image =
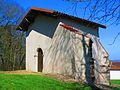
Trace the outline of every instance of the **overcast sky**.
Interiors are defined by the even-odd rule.
[[[108,26],[107,29],[102,29],[101,27],[99,31],[100,39],[100,40],[103,45],[109,54],[109,58],[112,60],[120,60],[120,37],[119,35],[115,43],[113,44],[115,45],[108,45],[112,43],[115,37],[118,33],[120,30],[120,25],[111,25],[113,26]],[[72,14],[73,14],[73,11],[68,10],[67,12],[66,10],[71,6],[71,3],[67,2],[65,2],[62,0],[15,0],[18,4],[26,10],[29,10],[27,9],[34,6],[35,7],[44,8],[48,9],[55,10],[63,12],[65,11],[65,13]],[[77,10],[78,11],[77,15],[79,16],[77,17],[82,17],[81,14],[82,12],[83,14],[82,10],[79,9],[79,6]]]

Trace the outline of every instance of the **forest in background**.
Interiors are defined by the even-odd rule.
[[[0,0],[0,70],[4,71],[11,70],[17,70],[24,69],[25,67],[25,32],[24,32],[17,30],[16,31],[16,26],[20,19],[21,19],[21,15],[22,17],[24,13],[25,12],[23,8],[18,5],[15,1],[11,0]]]

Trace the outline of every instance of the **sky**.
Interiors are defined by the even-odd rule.
[[[107,28],[105,29],[100,28],[99,31],[100,40],[102,44],[108,53],[109,55],[109,59],[112,60],[120,60],[120,36],[118,36],[118,37],[113,45],[108,45],[111,44],[116,36],[120,31],[120,23],[119,25],[115,25],[107,26]],[[62,12],[66,11],[66,12],[64,13],[73,14],[72,11],[68,10],[67,12],[66,10],[71,6],[71,3],[70,2],[66,2],[62,0],[15,0],[18,4],[26,10],[27,10],[31,7],[36,7],[43,8],[47,9],[54,10]],[[83,12],[79,10],[79,12],[77,9],[78,13],[78,17],[82,17],[81,16],[80,14],[83,13]]]

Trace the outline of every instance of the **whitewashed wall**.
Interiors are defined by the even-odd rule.
[[[57,73],[61,74],[70,75],[77,78],[85,80],[85,75],[86,61],[90,60],[90,56],[88,52],[88,48],[87,46],[89,43],[89,38],[84,37],[84,39],[82,35],[76,34],[75,33],[70,31],[71,30],[68,30],[61,26],[58,26],[52,39],[51,42],[50,46],[48,46],[49,48],[48,47],[48,52],[45,53],[44,61],[45,59],[43,71],[45,73]],[[87,43],[84,45],[82,44]],[[89,68],[89,63],[88,66]]]
[[[43,56],[45,52],[46,51],[48,46],[50,43],[50,41],[54,33],[57,23],[56,19],[48,17],[46,19],[46,16],[39,16],[41,17],[37,17],[34,22],[34,23],[30,25],[27,32],[26,41],[26,70],[28,70],[36,72],[38,71],[38,63],[37,48],[41,48],[43,51]]]
[[[110,70],[110,79],[113,80],[118,80],[119,79],[120,81],[120,70]]]
[[[47,49],[46,50],[47,46],[48,45],[49,45],[51,38],[48,37],[35,31],[36,30],[32,30],[29,34],[29,35],[26,39],[26,70],[37,72],[38,70],[38,59],[37,55],[38,57],[37,48],[42,48],[43,52],[44,53]]]
[[[109,85],[110,78],[109,65],[109,59],[108,58],[109,56],[105,49],[103,47],[99,40],[99,38],[95,36],[91,35],[90,36],[93,42],[92,50],[93,50],[92,54],[94,59],[94,63],[95,61],[94,65],[95,69],[94,67],[95,71],[95,76],[96,84],[104,84]]]
[[[74,27],[78,29],[83,31],[84,32],[89,33],[97,37],[99,37],[99,35],[98,28],[93,28],[86,26],[84,26],[82,22],[82,25],[81,22],[77,22],[73,20],[67,19],[60,19],[60,22],[64,23],[72,27]]]
[[[66,24],[77,28],[84,31],[85,32],[93,34],[97,36],[98,38],[98,30],[96,29],[89,28],[81,25],[79,22],[75,22],[71,20],[67,19],[62,19],[58,18],[60,19],[55,18],[42,15],[39,15],[39,16],[35,18],[34,22],[28,27],[26,38],[26,70],[34,71],[36,72],[38,71],[37,68],[38,70],[37,66],[38,68],[37,61],[37,48],[41,48],[43,51],[43,56],[46,52],[47,54],[47,49],[49,46],[51,42],[51,40],[57,27],[60,22],[62,22]],[[43,63],[44,61],[44,56],[43,58]]]
[[[43,61],[43,72],[46,73],[57,73],[71,75],[78,79],[82,79],[82,80],[86,81],[86,75],[88,79],[90,79],[90,75],[85,72],[87,72],[91,71],[89,69],[89,64],[85,64],[90,60],[90,57],[88,48],[89,40],[91,39],[84,37],[84,40],[82,35],[80,35],[76,34],[66,29],[59,26],[59,23],[62,22],[66,24],[75,28],[77,28],[82,31],[80,32],[91,33],[89,34],[96,36],[94,37],[99,37],[98,31],[97,29],[99,28],[94,29],[89,27],[86,27],[82,25],[78,22],[72,21],[74,20],[62,19],[59,18],[59,19],[51,17],[41,15],[37,17],[36,17],[35,21],[30,25],[27,32],[26,41],[26,70],[34,71],[37,72],[38,70],[38,65],[37,48],[41,48],[43,51],[43,56],[44,54]],[[108,67],[107,59],[106,58],[102,58],[104,57],[104,52],[106,52],[98,49],[100,48],[96,48],[96,56],[99,56],[99,53],[101,57],[96,57],[96,61],[99,62],[98,64],[107,66]],[[109,73],[104,75],[101,72],[101,75],[98,71],[96,75],[100,77],[98,78],[97,76],[96,82],[100,82],[97,84],[109,84]],[[108,69],[103,69],[106,70]]]

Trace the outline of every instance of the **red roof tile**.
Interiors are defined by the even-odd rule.
[[[120,62],[114,62],[112,61],[110,66],[110,70],[120,70]]]

